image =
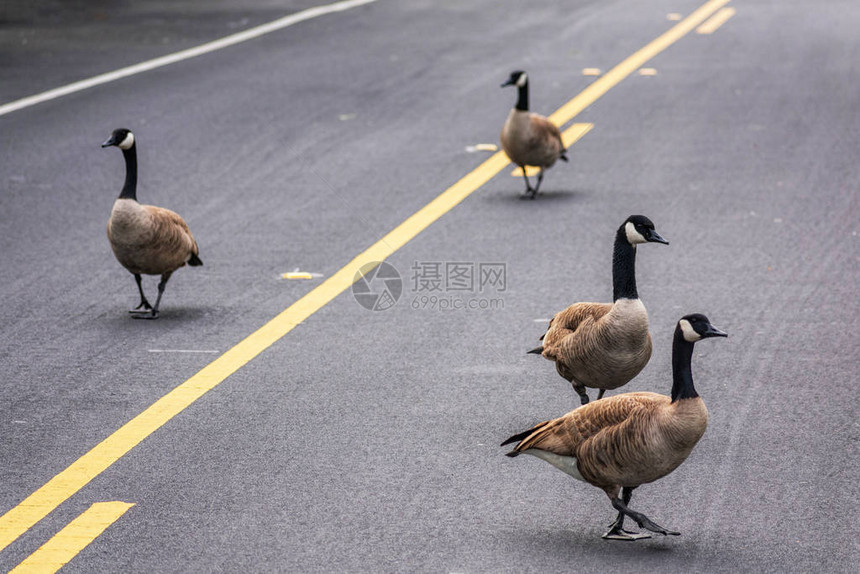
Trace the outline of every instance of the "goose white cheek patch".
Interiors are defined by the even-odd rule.
[[[695,331],[690,323],[685,319],[684,319],[679,322],[683,335],[684,339],[689,342],[695,342],[701,339],[701,335]]]
[[[526,85],[527,81],[527,76],[525,73],[521,74],[517,80],[516,84],[518,87],[522,87]]]
[[[643,235],[638,232],[632,222],[627,222],[625,226],[625,231],[628,242],[632,245],[643,243],[646,243],[647,241]]]
[[[123,140],[123,141],[118,144],[118,147],[123,150],[127,150],[131,148],[134,143],[134,137],[132,132],[129,132]]]

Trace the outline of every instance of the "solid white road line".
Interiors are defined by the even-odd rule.
[[[117,80],[206,54],[256,38],[275,31],[327,14],[344,11],[356,7],[375,2],[378,0],[346,0],[307,9],[276,20],[211,42],[86,79],[14,101],[0,106],[0,116],[44,102]]]

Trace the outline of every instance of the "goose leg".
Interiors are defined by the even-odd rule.
[[[655,523],[643,514],[630,510],[622,500],[617,497],[611,500],[613,507],[621,513],[631,518],[642,528],[665,535],[680,535],[680,532],[670,531]]]
[[[526,189],[525,193],[520,197],[523,199],[534,199],[536,192],[531,186],[527,175],[526,174],[526,166],[522,165],[521,168],[526,185]]]
[[[544,171],[541,167],[540,170],[538,174],[537,184],[534,189],[532,193],[532,198],[534,198],[538,192],[539,189],[544,175]]]
[[[598,392],[597,400],[598,400],[602,399],[606,389],[600,389],[599,394]]]
[[[579,394],[581,400],[581,404],[584,405],[589,402],[589,398],[585,390],[585,386],[580,386],[572,382],[573,389]]]
[[[609,530],[601,538],[614,540],[633,541],[640,539],[651,538],[650,534],[633,532],[622,529],[625,516],[624,512],[619,511],[617,518],[610,526]],[[622,498],[625,506],[628,504],[632,496],[633,488],[624,487],[622,491]]]
[[[150,304],[145,297],[142,289],[141,276],[140,274],[133,274],[140,294],[141,299],[139,305],[132,310],[129,311],[129,313],[138,314],[145,313],[149,312],[152,308]]]
[[[149,314],[138,314],[134,315],[134,318],[139,319],[156,319],[158,316],[158,310],[162,296],[168,281],[172,273],[172,271],[161,275],[161,280],[158,285],[158,293],[156,303]]]

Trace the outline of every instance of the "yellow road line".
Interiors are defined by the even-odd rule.
[[[730,18],[735,15],[736,11],[734,7],[725,7],[697,28],[696,31],[699,34],[711,34],[724,24]]]
[[[575,123],[561,134],[563,143],[566,148],[570,148],[574,143],[580,139],[593,128],[593,123]],[[540,168],[532,166],[526,166],[526,175],[533,176],[539,174]],[[518,167],[511,172],[512,176],[522,177],[522,169]]]
[[[135,504],[115,501],[94,503],[86,510],[11,571],[10,574],[50,574],[56,572],[71,560],[105,530]]]
[[[540,167],[530,166],[526,166],[526,175],[530,177],[538,175],[540,171]],[[523,173],[522,169],[519,166],[512,171],[510,175],[516,177],[522,177]]]
[[[709,0],[683,20],[641,49],[627,58],[605,74],[601,76],[548,118],[557,125],[563,125],[602,96],[610,89],[692,30],[710,16],[717,10],[729,2],[729,0]]]
[[[356,271],[368,263],[384,260],[505,168],[510,162],[503,152],[497,152],[318,286],[186,381],[168,393],[74,462],[0,518],[0,547],[1,551],[156,430],[292,330],[296,326],[351,286],[356,279]],[[684,20],[610,70],[553,114],[550,119],[558,125],[564,124],[622,80],[703,21],[729,0],[710,0]]]

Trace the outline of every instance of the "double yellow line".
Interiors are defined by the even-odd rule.
[[[313,290],[152,405],[90,450],[0,518],[0,552],[156,430],[234,373],[352,285],[356,278],[356,271],[368,264],[383,261],[483,185],[507,166],[510,162],[502,151],[492,156],[343,267]],[[730,0],[709,0],[686,18],[603,75],[551,115],[550,119],[559,126],[563,125],[648,61],[684,36]]]

